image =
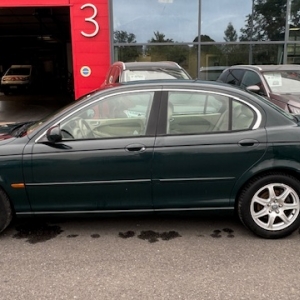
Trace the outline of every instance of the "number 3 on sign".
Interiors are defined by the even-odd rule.
[[[91,17],[85,18],[85,22],[90,22],[95,26],[95,30],[91,33],[86,33],[83,31],[81,31],[81,34],[86,37],[93,37],[97,35],[99,31],[99,25],[97,21],[95,21],[95,17],[97,16],[97,9],[95,5],[88,3],[81,6],[81,10],[82,10],[88,7],[92,8],[93,12],[92,16]]]

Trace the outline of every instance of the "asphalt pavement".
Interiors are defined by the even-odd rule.
[[[28,121],[38,120],[42,118],[73,101],[68,95],[58,93],[45,95],[43,94],[15,94],[5,95],[2,93],[0,93],[0,124],[19,122]]]
[[[185,216],[177,215],[92,217],[47,218],[43,217],[39,220],[31,220],[25,219],[14,222],[0,235],[0,300],[68,300],[72,299],[85,300],[247,300],[296,300],[300,299],[299,278],[299,231],[284,239],[274,240],[266,240],[256,237],[235,218],[211,216]]]

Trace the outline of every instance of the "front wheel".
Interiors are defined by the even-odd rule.
[[[0,232],[2,232],[10,223],[12,219],[12,211],[9,199],[8,198],[8,197],[4,191],[0,189]]]
[[[300,224],[300,181],[289,175],[282,173],[271,173],[264,176],[258,177],[252,180],[242,191],[238,200],[238,213],[241,220],[245,225],[247,227],[256,234],[265,238],[279,238],[287,236],[299,228]]]

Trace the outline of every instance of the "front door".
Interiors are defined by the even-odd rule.
[[[92,105],[75,112],[59,122],[63,138],[61,142],[51,144],[42,140],[33,145],[31,153],[31,160],[32,176],[26,176],[26,186],[33,211],[37,212],[46,210],[57,211],[67,210],[74,211],[149,209],[152,208],[151,181],[151,167],[154,143],[154,136],[148,134],[147,127],[150,116],[150,112],[155,92],[136,92],[132,94],[121,94],[108,97]],[[110,114],[104,118],[100,117],[102,107],[110,108]],[[123,109],[124,115],[120,116],[116,114],[116,106]]]

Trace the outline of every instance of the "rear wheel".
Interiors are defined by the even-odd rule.
[[[258,177],[250,182],[244,189],[241,194],[238,201],[238,213],[241,220],[246,226],[256,234],[265,238],[279,238],[287,236],[296,230],[300,225],[300,182],[295,178],[289,175],[282,173],[271,173],[262,177]]]
[[[4,191],[0,189],[0,232],[2,232],[10,223],[12,219],[12,211],[9,199],[5,192]]]

